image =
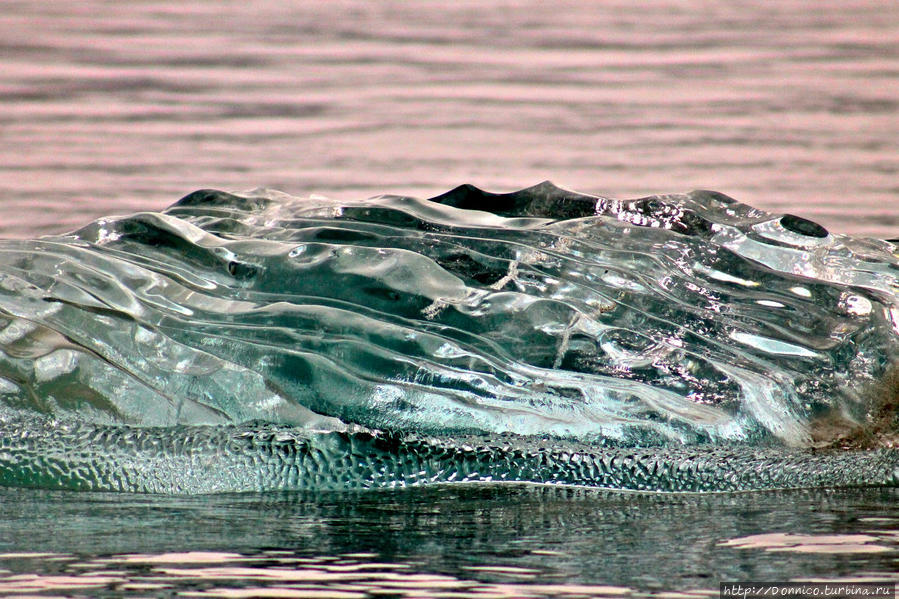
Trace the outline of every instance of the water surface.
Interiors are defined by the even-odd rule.
[[[0,490],[4,508],[0,520],[0,586],[0,592],[48,591],[66,595],[113,596],[140,591],[149,596],[314,597],[444,597],[641,596],[670,592],[717,597],[719,580],[895,580],[899,565],[899,519],[896,490],[812,491],[743,494],[658,496],[534,487],[469,487],[342,494],[276,494],[181,498]]]
[[[347,1],[291,4],[264,0],[203,4],[166,1],[53,3],[17,0],[4,4],[0,101],[0,237],[64,231],[106,214],[164,207],[175,198],[201,186],[239,191],[263,185],[293,194],[359,198],[389,192],[428,198],[466,181],[494,191],[509,191],[547,179],[569,188],[618,198],[712,188],[763,209],[797,213],[847,233],[894,237],[899,226],[896,174],[899,169],[899,127],[896,90],[899,79],[899,5],[872,0],[807,2],[787,1],[755,6],[673,0],[598,3],[486,2],[420,3]]]

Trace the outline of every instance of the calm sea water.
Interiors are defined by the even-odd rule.
[[[685,0],[633,2],[282,2],[85,1],[66,3],[9,0],[0,16],[0,237],[27,237],[68,230],[101,215],[161,208],[200,186],[239,190],[265,185],[296,194],[360,197],[389,192],[428,197],[467,181],[493,191],[510,191],[550,178],[564,187],[621,198],[699,188],[716,189],[760,208],[803,215],[842,233],[899,237],[899,3],[870,0],[742,4]],[[0,593],[95,596],[363,597],[368,596],[501,597],[530,595],[611,596],[669,592],[716,594],[720,580],[894,580],[899,569],[899,506],[896,491],[876,490],[665,497],[518,487],[471,487],[350,494],[163,498],[0,489]]]
[[[306,496],[290,494],[174,498],[3,490],[0,532],[0,593],[41,593],[98,597],[124,593],[193,597],[445,597],[638,596],[656,594],[672,597],[717,596],[719,581],[754,580],[852,581],[895,580],[899,569],[899,493],[895,490],[832,491],[664,496],[548,488],[468,486]]]
[[[899,236],[899,3],[870,0],[783,1],[758,4],[691,0],[583,2],[381,2],[349,1],[284,3],[271,0],[196,3],[168,0],[49,2],[39,0],[7,0],[0,15],[0,237],[22,237],[68,229],[100,215],[162,207],[200,186],[240,190],[266,185],[297,195],[316,193],[338,197],[364,197],[389,192],[428,197],[466,182],[497,192],[518,189],[549,178],[564,187],[621,198],[702,188],[716,189],[760,208],[797,212],[836,230],[878,236]]]

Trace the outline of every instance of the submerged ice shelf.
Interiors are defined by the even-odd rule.
[[[241,195],[205,190],[192,193],[163,212],[104,218],[68,235],[0,243],[0,483],[37,486],[165,492],[201,492],[285,488],[345,488],[475,480],[506,480],[668,491],[897,484],[897,450],[820,451],[822,429],[832,436],[896,423],[883,385],[899,350],[899,259],[891,242],[834,235],[800,216],[768,214],[715,192],[700,191],[623,201],[577,194],[546,183],[511,194],[491,194],[466,185],[427,201],[391,195],[353,202],[293,197],[265,189]]]

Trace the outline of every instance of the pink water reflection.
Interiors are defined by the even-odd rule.
[[[714,2],[654,0],[646,3],[513,2],[411,3],[358,1],[286,4],[272,1],[190,4],[170,1],[52,3],[22,0],[5,7],[0,22],[4,35],[0,90],[0,236],[25,236],[69,229],[99,215],[162,207],[200,186],[239,190],[268,185],[297,195],[366,196],[387,192],[429,196],[467,182],[501,192],[551,179],[568,188],[620,197],[712,187],[761,208],[799,213],[838,231],[889,237],[899,236],[899,4],[868,0],[816,3],[814,10],[797,0],[754,6]]]

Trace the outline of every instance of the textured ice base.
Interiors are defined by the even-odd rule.
[[[718,492],[827,487],[899,486],[899,450],[820,452],[733,447],[677,448],[591,448],[577,443],[526,441],[516,436],[433,438],[410,433],[316,432],[274,426],[146,428],[32,422],[0,425],[0,481],[4,484],[80,490],[97,490],[176,494],[286,490],[324,490],[388,488],[427,484],[477,482],[525,482],[651,492]]]
[[[280,488],[355,487],[485,478],[660,490],[705,490],[895,484],[894,452],[817,454],[806,451],[815,421],[825,418],[863,427],[873,416],[866,391],[897,357],[899,265],[893,243],[836,236],[800,217],[770,215],[710,191],[619,201],[582,195],[544,185],[498,196],[466,185],[432,200],[387,196],[356,202],[292,197],[265,190],[244,195],[197,191],[163,212],[102,219],[68,236],[0,243],[0,481],[6,484],[187,492]]]

